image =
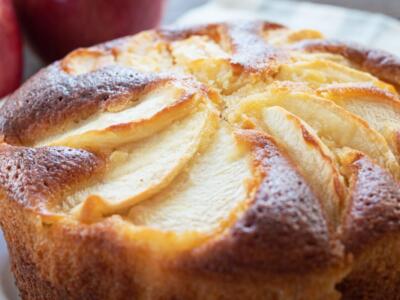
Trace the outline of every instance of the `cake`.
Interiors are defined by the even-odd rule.
[[[78,49],[40,71],[6,99],[0,110],[0,221],[9,249],[13,271],[22,299],[297,299],[400,299],[400,205],[399,169],[400,147],[400,59],[387,52],[327,39],[315,29],[294,30],[261,20],[157,29],[84,49]]]

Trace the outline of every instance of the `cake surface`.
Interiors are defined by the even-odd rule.
[[[158,29],[85,49],[78,49],[39,72],[9,97],[0,109],[0,134],[3,139],[0,149],[0,222],[8,244],[17,285],[23,299],[360,299],[400,299],[400,189],[398,180],[400,175],[400,59],[388,53],[330,40],[313,30],[291,30],[279,24],[256,21]]]

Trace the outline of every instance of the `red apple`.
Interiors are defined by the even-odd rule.
[[[22,40],[16,16],[12,4],[11,0],[0,0],[0,98],[11,92],[19,86],[22,74]]]
[[[162,14],[164,0],[14,0],[20,20],[33,46],[42,58],[49,62],[60,58],[75,48],[89,46],[154,27],[158,25]]]

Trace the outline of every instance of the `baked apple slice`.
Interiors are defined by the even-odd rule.
[[[222,220],[226,220],[235,209],[248,198],[246,180],[251,178],[249,155],[241,152],[231,128],[228,124],[222,122],[216,134],[208,145],[198,155],[170,186],[153,198],[149,199],[133,207],[129,214],[129,219],[136,225],[155,227],[159,229],[179,232],[190,231],[212,232],[218,229]]]
[[[296,115],[310,125],[325,144],[333,150],[345,147],[360,151],[375,160],[382,166],[390,170],[396,177],[399,169],[398,164],[384,137],[371,127],[361,118],[337,105],[333,102],[317,96],[299,92],[290,92],[279,86],[270,86],[273,90],[272,94],[267,93],[253,97],[248,101],[244,100],[240,105],[240,111],[259,111],[262,107],[279,106]]]
[[[172,122],[183,117],[191,112],[199,101],[201,94],[197,94],[192,90],[183,86],[179,83],[173,81],[169,81],[148,92],[141,95],[132,94],[120,97],[115,103],[112,103],[101,112],[94,114],[90,117],[75,124],[70,128],[58,134],[39,141],[35,146],[52,145],[61,145],[78,148],[86,148],[95,149],[108,147],[111,148],[126,143],[130,143],[151,135],[167,126]]]
[[[73,207],[76,215],[83,214],[87,220],[89,212],[81,211],[89,208],[85,201],[93,201],[92,197],[97,197],[97,202],[102,203],[102,214],[108,214],[133,205],[157,193],[168,185],[182,171],[204,143],[208,140],[215,130],[217,123],[217,115],[209,109],[204,109],[186,117],[182,120],[177,121],[164,130],[150,137],[128,145],[119,147],[107,156],[107,169],[104,175],[94,184],[84,189],[79,190],[67,198],[63,205],[67,209]]]
[[[310,85],[317,88],[329,84],[341,82],[342,83],[370,83],[375,86],[394,93],[396,92],[395,88],[391,85],[382,81],[371,75],[330,60],[319,59],[311,61],[301,61],[283,65],[277,77],[277,80],[299,82],[306,82]]]
[[[330,216],[330,220],[338,220],[340,208],[342,207],[346,192],[344,180],[339,171],[339,167],[337,163],[334,155],[331,151],[321,140],[312,128],[299,118],[282,108],[277,106],[267,108],[263,110],[263,121],[268,132],[286,149],[288,154],[298,167],[307,179],[318,198],[322,200],[325,210]]]
[[[318,89],[317,92],[322,96],[333,101],[347,110],[363,118],[373,128],[382,134],[386,139],[393,153],[399,158],[400,144],[399,145],[400,119],[400,100],[398,96],[373,86],[367,84],[361,85],[335,84]]]

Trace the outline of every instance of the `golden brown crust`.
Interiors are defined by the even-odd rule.
[[[93,154],[85,151],[63,147],[33,148],[18,147],[0,144],[0,190],[8,197],[23,206],[41,213],[47,213],[48,205],[57,200],[71,188],[75,185],[80,183],[101,170],[104,166],[104,162]]]
[[[264,32],[286,28],[282,25],[268,22],[258,21],[250,22],[224,23],[202,25],[187,27],[172,27],[168,29],[159,30],[159,34],[164,38],[168,40],[174,40],[185,39],[193,35],[206,35],[215,41],[229,48],[228,50],[232,52],[231,64],[238,69],[238,72],[243,71],[247,71],[256,72],[263,71],[268,74],[272,74],[276,73],[280,61],[286,58],[283,51],[278,49],[274,46],[267,43],[263,36]]]
[[[353,163],[352,168],[353,175],[352,175],[350,187],[351,192],[348,206],[343,224],[343,241],[348,251],[354,254],[358,254],[371,243],[374,243],[392,233],[398,233],[400,229],[400,185],[389,173],[370,161],[367,157],[362,157]]]
[[[261,175],[261,182],[254,197],[245,212],[224,236],[212,243],[194,250],[190,257],[196,261],[196,267],[200,272],[207,271],[222,273],[238,273],[251,270],[260,272],[293,274],[309,272],[313,270],[320,270],[338,263],[343,253],[332,232],[329,231],[320,203],[308,185],[289,160],[278,148],[273,139],[260,132],[252,131],[243,131],[238,135],[250,145],[254,156],[255,172]]]
[[[263,37],[263,30],[274,30],[283,28],[276,24],[260,22],[248,23],[244,23],[233,26],[227,26],[225,30],[226,30],[234,54],[231,61],[234,66],[241,66],[244,70],[259,71],[263,71],[267,70],[267,74],[273,74],[277,72],[278,66],[278,62],[284,59],[284,55],[282,51],[267,43]]]
[[[67,122],[77,122],[103,109],[111,102],[128,95],[139,94],[147,90],[156,82],[161,82],[161,78],[154,75],[140,73],[132,69],[119,66],[110,66],[93,72],[80,75],[71,75],[61,70],[60,63],[55,63],[41,71],[26,83],[9,98],[0,110],[0,133],[8,143],[23,145],[31,144],[38,138],[44,134],[48,134],[56,128],[60,129]]]
[[[294,48],[312,52],[327,52],[340,55],[346,58],[359,68],[373,74],[382,80],[392,84],[399,90],[400,86],[400,58],[382,50],[374,50],[363,47],[356,44],[348,43],[332,40],[305,40],[293,46]]]

